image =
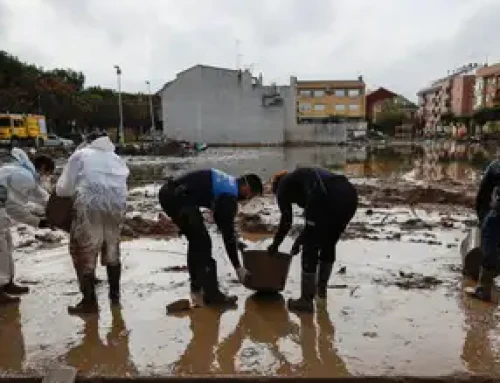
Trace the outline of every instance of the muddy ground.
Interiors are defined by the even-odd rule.
[[[186,240],[175,235],[175,227],[159,228],[155,221],[159,210],[156,197],[160,182],[131,190],[127,223],[122,244],[123,262],[123,308],[117,311],[109,309],[105,269],[98,269],[101,314],[83,319],[66,315],[66,307],[79,299],[74,273],[67,249],[67,236],[61,232],[15,228],[17,279],[32,288],[32,293],[24,297],[19,306],[0,309],[0,374],[26,375],[39,374],[58,364],[72,364],[84,375],[132,376],[136,375],[251,374],[294,376],[407,375],[460,375],[465,373],[500,375],[498,306],[474,302],[461,293],[465,282],[461,276],[459,243],[476,220],[471,209],[476,178],[417,182],[412,173],[396,178],[355,179],[361,198],[360,209],[338,246],[335,270],[330,281],[327,306],[319,307],[315,315],[295,315],[286,310],[285,299],[298,295],[300,288],[300,257],[294,257],[286,287],[280,297],[258,297],[237,282],[209,213],[205,214],[211,232],[221,285],[239,296],[238,308],[225,311],[200,307],[178,315],[166,315],[166,305],[177,299],[188,297],[189,285],[185,265]],[[279,218],[273,199],[268,195],[242,206],[238,219],[238,227],[249,248],[260,249],[268,245]],[[294,236],[299,232],[302,219],[297,209],[294,228],[282,247],[283,252],[290,249]]]

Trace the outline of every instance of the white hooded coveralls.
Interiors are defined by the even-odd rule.
[[[13,250],[12,239],[10,229],[14,221],[38,227],[40,221],[40,217],[34,215],[26,205],[29,201],[43,207],[47,204],[49,196],[48,192],[41,186],[37,172],[33,164],[25,152],[19,148],[15,148],[11,151],[11,155],[15,160],[14,162],[0,167],[0,184],[6,191],[7,197],[5,202],[0,204],[0,224],[0,287],[9,283],[14,278],[14,264],[12,256]]]
[[[96,139],[88,145],[75,151],[68,161],[56,185],[57,196],[74,198],[74,215],[70,232],[70,252],[77,273],[94,273],[96,265],[97,257],[101,252],[101,260],[103,265],[117,265],[120,260],[120,253],[119,246],[121,225],[123,221],[126,210],[128,168],[124,160],[114,153],[115,147],[107,136]]]

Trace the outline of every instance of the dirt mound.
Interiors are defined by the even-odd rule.
[[[434,204],[457,205],[473,208],[475,201],[475,194],[466,189],[453,189],[453,190],[441,188],[435,186],[401,185],[389,186],[357,185],[358,193],[373,203],[386,203],[425,204]]]
[[[165,223],[150,219],[145,218],[138,215],[131,218],[126,218],[124,224],[122,228],[122,236],[128,237],[132,237],[136,238],[142,236],[166,236],[170,237],[178,234],[178,230],[176,225],[170,220]]]

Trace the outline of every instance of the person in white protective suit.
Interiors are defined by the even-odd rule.
[[[87,145],[79,148],[69,159],[56,185],[56,194],[61,197],[71,197],[73,201],[73,219],[71,224],[69,249],[83,298],[74,306],[68,306],[68,314],[81,314],[98,312],[98,308],[95,289],[95,272],[98,256],[101,255],[101,263],[106,266],[107,270],[109,289],[109,297],[112,304],[119,305],[120,299],[120,284],[121,272],[120,249],[120,232],[126,209],[128,168],[124,160],[114,153],[115,147],[108,137],[93,135],[89,137]]]
[[[50,176],[54,170],[54,161],[46,156],[37,156],[32,162],[24,151],[15,147],[10,153],[15,161],[0,167],[0,305],[19,301],[18,295],[29,293],[29,288],[14,283],[14,274],[13,247],[10,229],[14,221],[40,228],[48,228],[49,224],[46,219],[34,215],[26,205],[30,202],[45,207],[49,197],[48,192],[41,187],[40,178],[46,176]]]

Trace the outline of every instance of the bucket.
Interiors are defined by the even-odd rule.
[[[481,228],[475,227],[470,230],[468,234],[462,242],[460,246],[460,250],[462,259],[462,272],[464,276],[467,276],[477,281],[479,278],[480,269],[483,257],[481,247]],[[500,272],[495,275],[498,276]]]
[[[70,231],[72,219],[72,209],[73,203],[71,198],[67,197],[60,197],[53,193],[49,198],[46,208],[46,217],[50,225],[57,228],[65,231],[69,233]]]
[[[288,275],[292,257],[285,253],[279,253],[270,255],[267,250],[249,250],[243,252],[243,263],[245,268],[250,272],[251,276],[245,286],[250,289],[260,292],[279,292],[284,289]]]

